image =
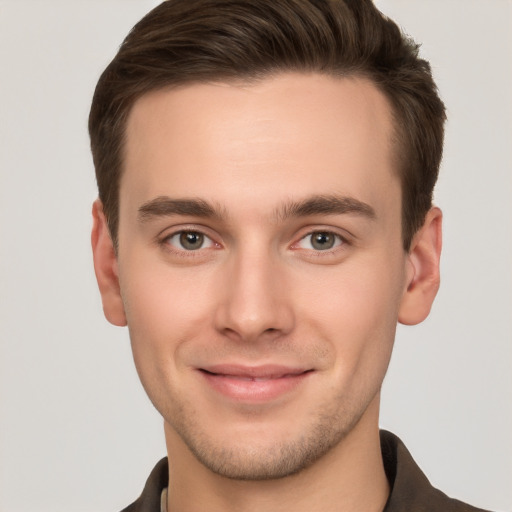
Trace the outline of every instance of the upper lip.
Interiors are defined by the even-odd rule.
[[[270,364],[255,366],[232,364],[216,364],[198,368],[201,370],[212,374],[232,377],[262,379],[275,379],[290,376],[294,376],[299,375],[312,370],[307,368],[286,366],[282,365]]]

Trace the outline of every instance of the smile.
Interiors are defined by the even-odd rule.
[[[272,401],[290,393],[296,389],[314,370],[309,370],[272,365],[267,365],[255,367],[232,365],[216,365],[211,367],[198,369],[211,389],[232,400],[243,402],[254,402],[258,403]]]

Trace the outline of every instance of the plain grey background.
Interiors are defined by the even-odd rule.
[[[151,468],[165,452],[162,422],[145,396],[133,366],[126,329],[113,328],[104,320],[93,274],[89,241],[91,204],[96,194],[86,128],[88,109],[97,78],[132,25],[159,1],[151,0],[0,0],[0,344],[0,512],[120,510],[138,495]],[[432,482],[451,495],[485,508],[512,511],[512,206],[512,3],[507,0],[377,0],[377,5],[423,44],[421,54],[430,60],[449,115],[444,162],[435,200],[445,213],[445,245],[442,268],[443,284],[430,318],[420,326],[399,329],[394,355],[384,386],[381,425],[400,435]]]

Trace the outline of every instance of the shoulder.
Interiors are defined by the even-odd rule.
[[[147,480],[144,488],[138,499],[130,505],[122,510],[121,512],[160,512],[160,500],[162,491],[168,486],[168,465],[167,458],[162,458],[157,464],[152,471]]]
[[[427,478],[418,466],[401,440],[391,432],[381,431],[381,448],[385,468],[391,488],[391,492],[384,512],[408,512],[412,510],[419,512],[435,511],[440,512],[490,512],[472,506],[450,497],[432,486]]]

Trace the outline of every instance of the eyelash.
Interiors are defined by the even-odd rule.
[[[308,231],[307,233],[300,237],[298,241],[291,245],[291,249],[297,251],[305,251],[300,253],[304,255],[309,259],[323,258],[321,261],[329,262],[334,260],[331,258],[338,258],[342,256],[347,249],[349,249],[352,244],[349,238],[331,229],[317,229]],[[316,234],[329,235],[335,237],[335,245],[330,248],[321,250],[309,249],[308,248],[304,249],[300,247],[301,243]]]
[[[186,258],[197,257],[205,254],[204,249],[217,249],[221,247],[221,245],[213,239],[213,237],[206,233],[204,229],[190,226],[192,227],[184,227],[178,230],[166,234],[162,236],[158,235],[156,240],[158,245],[166,251],[171,253],[175,256]],[[180,248],[174,246],[169,242],[174,238],[184,234],[196,234],[204,237],[205,241],[209,241],[209,247],[204,247],[202,246],[195,250],[188,250],[184,247]]]
[[[204,250],[211,249],[218,249],[222,247],[220,243],[217,242],[201,228],[191,227],[177,230],[158,238],[157,243],[167,251],[184,258],[197,257],[204,254]],[[351,245],[350,241],[346,237],[332,230],[326,229],[316,229],[307,232],[291,245],[289,249],[296,250],[304,250],[315,257],[321,257],[335,254]],[[188,250],[184,247],[178,248],[171,244],[170,240],[184,234],[196,234],[202,236],[210,244],[206,247],[202,246],[195,250]],[[335,236],[334,246],[327,249],[304,249],[298,246],[300,243],[316,234]]]

